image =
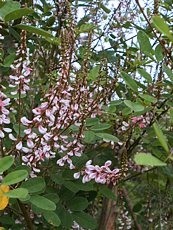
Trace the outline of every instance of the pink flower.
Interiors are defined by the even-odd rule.
[[[74,176],[75,179],[78,179],[80,175],[83,175],[82,182],[84,183],[88,182],[92,180],[95,180],[96,183],[107,184],[113,183],[115,185],[120,176],[120,170],[118,169],[114,169],[112,170],[108,167],[110,166],[112,162],[110,161],[104,162],[106,163],[102,166],[94,165],[90,164],[93,162],[90,160],[87,162],[86,163],[84,171],[75,173]]]
[[[137,117],[133,117],[131,118],[132,122],[132,124],[138,125],[140,128],[145,128],[147,126],[148,122],[143,116],[142,114],[141,116]]]
[[[22,71],[23,75],[27,77],[29,74],[30,76],[30,74],[32,70],[32,69],[24,64],[23,65],[23,70]]]

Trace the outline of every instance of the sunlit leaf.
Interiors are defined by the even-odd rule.
[[[24,199],[28,196],[28,190],[23,188],[15,188],[17,189],[10,190],[10,191],[6,193],[6,197],[7,196],[10,198],[16,198],[21,199],[19,198]]]
[[[12,185],[10,184],[15,184],[22,181],[23,180],[28,176],[28,172],[25,170],[18,170],[11,172],[5,176],[3,180],[2,181],[3,184]]]
[[[122,71],[121,74],[121,75],[123,78],[125,82],[129,87],[129,89],[130,87],[133,91],[138,92],[138,86],[136,82],[131,76],[126,73]]]
[[[4,5],[3,3],[3,5],[0,9],[0,16],[3,20],[5,17],[5,16],[11,12],[14,12],[12,11],[16,10],[20,8],[20,3],[16,1],[6,1]]]
[[[152,21],[154,25],[155,28],[164,35],[168,37],[172,42],[173,40],[173,36],[170,31],[169,27],[163,18],[157,15],[152,17]]]
[[[145,78],[147,82],[151,83],[152,82],[152,78],[150,74],[143,69],[141,68],[139,69],[137,69],[139,74]]]
[[[167,152],[169,152],[169,150],[166,137],[165,136],[157,123],[154,123],[153,126],[156,134],[161,145],[165,150]]]
[[[14,157],[12,156],[7,156],[0,159],[0,172],[3,172],[10,168],[14,162]]]
[[[134,159],[135,163],[139,165],[150,166],[166,166],[166,163],[159,160],[159,159],[148,153],[149,154],[145,153],[137,153],[134,157]]]
[[[27,8],[20,8],[22,9],[18,9],[11,12],[5,15],[4,19],[7,23],[7,21],[15,20],[22,17],[33,13],[34,11],[34,10]]]
[[[150,43],[148,35],[143,31],[139,31],[137,35],[137,37],[140,47],[141,51],[146,54],[151,54],[152,50],[152,47]]]
[[[117,143],[119,140],[117,137],[108,133],[95,133],[95,135],[101,138],[105,141],[108,142],[106,141],[111,141]]]

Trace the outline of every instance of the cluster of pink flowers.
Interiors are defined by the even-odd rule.
[[[10,99],[8,98],[7,97],[4,93],[0,92],[0,137],[1,139],[5,137],[5,133],[10,133],[13,131],[10,128],[6,127],[3,126],[6,125],[10,124],[10,120],[9,115],[10,112],[6,107],[10,105]]]
[[[150,121],[146,116],[145,118],[142,114],[141,116],[136,116],[131,118],[132,124],[137,125],[141,128],[146,128]]]
[[[74,87],[74,82],[68,81],[68,71],[63,67],[61,71],[61,74],[56,86],[47,93],[43,99],[43,102],[37,107],[32,110],[34,119],[30,120],[25,117],[21,117],[21,122],[26,128],[24,131],[25,135],[24,139],[17,142],[16,147],[17,150],[23,152],[23,162],[33,168],[35,172],[39,171],[38,165],[46,159],[52,158],[59,153],[60,159],[56,160],[59,166],[63,166],[67,163],[72,170],[74,168],[71,157],[75,156],[79,157],[83,154],[84,146],[82,143],[84,122],[87,117],[95,117],[100,111],[101,98],[97,99],[97,91],[91,92],[89,87],[77,82]],[[76,133],[69,130],[73,124],[79,129]],[[69,131],[71,135],[68,135]]]
[[[91,160],[87,161],[89,162],[86,162],[85,168],[83,171],[75,173],[74,176],[75,179],[78,179],[80,176],[81,175],[83,176],[82,181],[84,183],[88,182],[92,180],[95,180],[96,183],[106,184],[110,184],[111,182],[114,186],[116,184],[121,175],[121,173],[120,169],[117,168],[112,170],[111,171],[110,167],[112,163],[111,161],[106,161],[104,165],[103,166],[93,165]]]

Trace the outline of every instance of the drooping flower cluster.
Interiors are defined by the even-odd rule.
[[[3,126],[10,124],[10,120],[9,115],[10,112],[6,107],[10,105],[10,100],[5,94],[0,91],[0,138],[4,138],[5,137],[5,133],[11,133],[12,130],[10,128],[6,127]]]
[[[83,153],[84,147],[82,143],[83,133],[83,127],[86,117],[93,117],[100,112],[100,108],[102,100],[102,96],[97,96],[100,94],[95,89],[91,92],[89,86],[81,84],[80,80],[76,83],[68,81],[68,71],[65,66],[61,70],[61,75],[55,87],[46,94],[41,105],[33,109],[33,119],[29,120],[25,117],[21,117],[21,122],[26,128],[24,141],[19,141],[16,145],[16,149],[25,153],[22,159],[28,165],[32,167],[34,171],[39,171],[37,165],[46,159],[55,157],[56,153],[60,154],[60,158],[57,162],[58,166],[63,166],[66,162],[72,170],[73,169],[72,156],[76,156],[80,157]],[[78,130],[77,132],[72,132],[71,127],[74,124]],[[103,93],[105,94],[104,88]]]
[[[83,171],[75,173],[74,176],[74,178],[78,179],[80,176],[81,175],[83,176],[83,180],[82,178],[83,183],[90,182],[88,181],[95,180],[96,183],[106,184],[110,184],[111,182],[114,186],[116,184],[121,175],[120,169],[117,168],[112,170],[111,171],[110,167],[112,163],[111,161],[106,161],[104,165],[103,166],[93,165],[91,160],[87,161],[89,162],[86,162],[85,168]]]

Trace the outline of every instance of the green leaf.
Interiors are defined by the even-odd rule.
[[[159,159],[148,153],[149,154],[145,153],[137,153],[134,157],[134,159],[135,163],[139,165],[150,166],[164,166],[168,165],[166,163],[159,160]]]
[[[143,69],[137,69],[139,74],[145,78],[148,83],[152,83],[152,78],[150,74]]]
[[[18,9],[11,12],[5,15],[4,19],[7,23],[7,21],[15,20],[24,16],[34,13],[34,10],[27,8],[20,8],[22,9]]]
[[[1,173],[5,171],[11,167],[13,165],[14,161],[14,157],[10,156],[7,156],[0,159],[0,171]]]
[[[37,28],[33,26],[21,24],[19,25],[14,26],[20,29],[28,31],[28,32],[36,34],[42,36],[46,38],[54,38],[53,35],[46,31],[42,29],[38,28]]]
[[[149,53],[150,55],[152,51],[152,47],[150,43],[148,35],[143,31],[139,31],[137,35],[138,43],[139,41],[140,48],[142,52],[148,55]]]
[[[124,100],[125,105],[129,107],[132,111],[136,112],[140,112],[144,110],[145,109],[144,106],[137,102],[133,102],[129,100]]]
[[[79,33],[83,33],[92,31],[95,27],[95,25],[91,23],[85,23],[87,24],[82,24],[79,29]]]
[[[171,124],[173,124],[173,108],[170,108],[169,110],[170,120]]]
[[[17,188],[12,190],[11,190],[5,194],[7,196],[11,198],[24,199],[28,196],[28,190],[23,188]]]
[[[105,13],[109,14],[111,11],[111,10],[101,3],[100,4],[100,8],[102,8],[103,9]]]
[[[78,186],[73,182],[71,181],[65,181],[63,184],[65,187],[74,193],[77,193],[79,190]]]
[[[94,143],[96,139],[95,134],[94,132],[90,131],[85,131],[84,134],[84,141],[89,144],[90,144]]]
[[[156,103],[157,101],[158,100],[154,97],[147,94],[140,94],[139,96],[145,100],[146,101],[152,103]]]
[[[160,128],[157,123],[154,123],[153,126],[156,134],[162,147],[164,148],[167,153],[169,153],[169,150],[166,137],[165,136]]]
[[[20,8],[20,3],[16,1],[6,1],[4,5],[0,8],[0,16],[3,20],[5,16],[11,12]]]
[[[34,177],[36,178],[31,178],[28,180],[22,183],[21,187],[24,188],[26,188],[29,192],[29,193],[33,194],[31,193],[36,193],[41,192],[45,189],[46,185],[44,179],[40,177]]]
[[[89,204],[87,199],[83,197],[78,197],[80,196],[76,197],[75,197],[67,203],[68,208],[72,211],[81,211],[85,210],[88,206]]]
[[[172,82],[173,80],[173,71],[168,67],[169,66],[163,65],[163,70],[167,75],[170,79]]]
[[[73,212],[72,215],[75,221],[82,227],[88,229],[96,229],[97,227],[97,221],[90,215],[84,212]]]
[[[152,21],[154,25],[154,27],[164,35],[168,37],[171,41],[173,41],[173,37],[170,31],[169,27],[166,23],[164,19],[157,15],[158,16],[153,16],[152,19]]]
[[[6,176],[4,178],[2,181],[3,185],[4,184],[10,185],[15,184],[22,181],[27,178],[28,174],[29,173],[25,170],[17,170],[15,171],[14,171],[10,173]]]
[[[81,181],[77,180],[76,183],[77,187],[78,185],[79,190],[84,191],[90,191],[94,190],[93,182],[83,183]]]
[[[57,193],[49,193],[43,196],[50,200],[54,202],[55,204],[59,202],[60,199]]]
[[[99,123],[99,119],[97,118],[87,118],[86,121],[86,126],[91,126],[95,125]]]
[[[68,212],[70,211],[65,210],[65,209],[62,205],[58,205],[56,212],[58,215],[61,221],[62,226],[64,226],[66,230],[67,229],[71,229],[72,224],[73,222],[71,213]]]
[[[98,65],[94,67],[93,67],[90,71],[88,75],[88,79],[91,80],[96,80],[99,74],[100,70],[100,66]]]
[[[53,211],[57,208],[56,207],[55,203],[44,197],[39,195],[33,195],[35,196],[31,196],[30,201],[32,204],[41,209],[49,211]]]
[[[163,50],[160,44],[158,44],[155,49],[155,56],[158,62],[162,61],[164,57],[163,52]]]
[[[121,74],[121,75],[123,78],[125,82],[128,86],[130,88],[135,92],[138,92],[138,86],[135,80],[134,79],[133,80],[131,76],[126,73],[122,71]]]
[[[10,66],[14,61],[16,57],[16,54],[14,53],[12,53],[8,55],[4,60],[3,66],[6,67],[10,67]]]
[[[44,212],[43,215],[46,221],[50,224],[57,227],[61,224],[61,222],[58,215],[54,212],[52,211],[48,211],[50,212]]]
[[[116,200],[116,198],[115,194],[112,192],[113,191],[106,186],[104,185],[102,186],[101,187],[99,191],[99,193],[103,195],[105,197],[109,199]]]
[[[95,133],[95,135],[101,138],[106,142],[109,141],[107,142],[111,141],[117,143],[118,143],[119,139],[115,136],[108,133]]]
[[[111,125],[106,123],[100,123],[96,125],[95,125],[90,128],[92,131],[100,131],[108,129],[112,126]]]

